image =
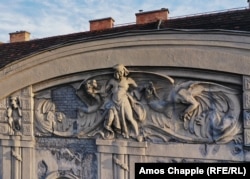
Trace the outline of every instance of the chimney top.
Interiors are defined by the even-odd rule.
[[[30,32],[24,31],[18,31],[10,33],[9,32],[10,37],[10,41],[11,43],[16,42],[29,41],[30,39]]]
[[[147,23],[154,22],[158,20],[167,20],[168,18],[169,10],[166,8],[161,8],[160,10],[148,11],[139,10],[139,13],[134,14],[136,15],[136,24],[142,24]]]
[[[114,22],[115,22],[113,18],[112,17],[109,17],[105,18],[92,20],[88,21],[90,22],[90,31],[96,30],[100,30],[112,28],[114,27]]]

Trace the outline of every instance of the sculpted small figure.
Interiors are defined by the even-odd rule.
[[[16,96],[12,96],[9,98],[9,102],[10,106],[7,109],[7,116],[8,122],[10,129],[10,135],[14,135],[15,132],[20,132],[21,128],[22,112],[19,98]]]
[[[98,104],[99,102],[100,104],[101,100],[99,93],[100,93],[98,89],[97,81],[94,79],[92,80],[88,80],[85,85],[85,89],[88,95],[94,99],[94,101],[95,99]]]
[[[87,80],[84,84],[84,86],[83,93],[87,102],[88,103],[84,103],[88,106],[84,107],[82,107],[78,109],[78,110],[82,111],[86,113],[92,113],[97,111],[103,103],[100,90],[98,89],[98,85],[96,80],[94,79],[90,79],[92,80]]]

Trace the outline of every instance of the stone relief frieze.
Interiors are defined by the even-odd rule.
[[[129,169],[128,165],[127,165],[120,161],[117,157],[113,157],[114,163],[116,164],[126,171],[129,171]]]
[[[44,99],[40,100],[38,100],[37,103],[35,115],[36,121],[36,127],[38,131],[35,135],[47,136],[51,136],[52,134],[60,136],[71,136],[73,135],[72,124],[67,121],[70,119],[66,119],[64,113],[56,111],[56,107],[54,103],[50,100]]]
[[[38,170],[37,172],[38,178],[39,179],[45,179],[46,177],[46,175],[48,171],[48,167],[45,161],[43,160],[42,160],[38,162],[38,168],[37,166]]]
[[[37,174],[39,179],[45,179],[65,177],[78,179],[81,178],[86,178],[97,179],[97,166],[96,147],[93,140],[66,139],[50,138],[46,137],[42,137],[36,140],[38,151]]]
[[[31,136],[33,136],[33,105],[32,90],[30,86],[25,88],[24,88],[13,93],[8,96],[0,101],[0,133],[1,137],[6,139],[7,138],[11,136],[22,136],[22,138],[26,140],[31,139]]]
[[[35,124],[37,136],[62,136],[67,137],[90,138],[115,139],[118,138],[127,140],[159,142],[162,143],[172,141],[178,142],[199,143],[215,143],[242,142],[242,126],[240,118],[241,114],[240,91],[231,87],[208,81],[200,81],[182,78],[173,78],[169,76],[153,72],[139,71],[129,71],[122,63],[114,66],[106,72],[98,73],[85,79],[77,85],[68,85],[53,88],[49,91],[50,98],[37,95],[35,99]]]

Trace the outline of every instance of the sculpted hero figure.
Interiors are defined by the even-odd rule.
[[[106,129],[112,133],[114,133],[114,131],[119,132],[123,135],[124,138],[129,138],[128,124],[130,124],[132,127],[134,131],[136,136],[135,136],[138,141],[142,141],[142,137],[139,135],[139,131],[138,124],[134,116],[133,110],[135,109],[136,102],[135,100],[129,91],[130,88],[136,88],[137,86],[136,82],[132,79],[133,78],[128,77],[129,72],[125,67],[125,66],[121,64],[118,64],[113,67],[114,73],[113,78],[111,78],[108,82],[106,86],[106,90],[111,92],[111,101],[108,108],[109,108],[107,118],[104,125]]]

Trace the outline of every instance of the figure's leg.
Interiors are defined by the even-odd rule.
[[[107,117],[107,120],[105,120],[104,126],[108,131],[112,131],[113,132],[112,128],[111,127],[112,124],[114,119],[115,113],[114,115],[114,111],[111,107],[111,109],[109,109]]]
[[[125,113],[125,118],[132,124],[134,131],[137,137],[139,134],[139,130],[137,122],[134,118],[133,116],[133,112],[131,107],[129,106],[130,107],[127,106],[124,111]]]
[[[129,138],[129,134],[126,121],[126,113],[127,113],[126,109],[126,105],[124,105],[121,107],[120,116],[119,116],[121,123],[122,133],[123,137],[128,139]]]
[[[20,132],[21,128],[21,118],[18,118],[17,121],[17,130],[19,130]]]
[[[139,130],[138,124],[136,120],[134,118],[132,109],[130,106],[128,109],[128,107],[124,110],[125,112],[125,116],[128,121],[132,124],[136,137],[136,139],[138,142],[142,142],[143,140],[143,136],[140,135]]]

